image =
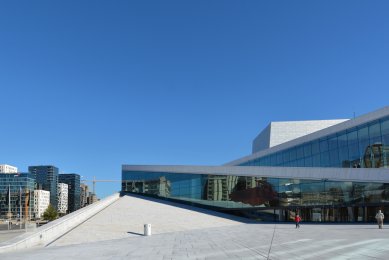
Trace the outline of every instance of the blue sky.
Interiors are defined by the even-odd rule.
[[[210,1],[0,1],[0,116],[2,124],[0,134],[0,162],[17,166],[23,172],[30,165],[54,164],[64,173],[77,173],[87,178],[121,180],[121,164],[168,164],[219,165],[250,153],[252,139],[271,121],[349,118],[363,114],[388,105],[389,89],[389,1]],[[97,195],[105,196],[120,188],[120,184],[97,184]]]

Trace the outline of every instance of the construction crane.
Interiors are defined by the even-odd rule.
[[[80,181],[83,182],[92,182],[93,184],[93,194],[96,194],[95,191],[96,182],[123,182],[120,180],[97,180],[95,176],[94,175],[93,180],[86,180],[84,179]]]

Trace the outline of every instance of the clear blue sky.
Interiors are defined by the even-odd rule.
[[[375,110],[389,104],[389,1],[173,1],[51,1],[0,1],[0,117],[1,121],[0,142],[0,162],[18,166],[21,171],[26,171],[29,165],[53,164],[65,173],[76,173],[88,178],[121,180],[121,164],[168,164],[219,165],[250,153],[252,139],[271,121],[348,118]],[[120,184],[97,184],[98,196],[104,196],[120,188]]]

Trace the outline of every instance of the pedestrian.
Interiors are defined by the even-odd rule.
[[[377,222],[379,229],[382,229],[383,225],[384,215],[381,211],[382,210],[379,210],[375,217],[377,220]]]
[[[297,214],[296,213],[295,220],[296,228],[299,228],[300,227],[300,223],[301,219],[299,215]]]

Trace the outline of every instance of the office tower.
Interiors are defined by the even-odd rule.
[[[35,184],[35,180],[34,175],[28,173],[8,174],[0,173],[0,219],[16,219],[22,216],[23,220],[27,215],[27,218],[30,218],[30,213],[32,212],[34,203],[33,198],[33,192]]]
[[[68,186],[68,212],[73,212],[79,209],[80,207],[80,192],[81,194],[80,187],[80,175],[72,173],[68,174],[60,174],[59,177],[59,182],[62,183],[66,183]]]
[[[68,209],[68,185],[64,183],[58,183],[58,189],[57,187],[58,194],[57,192],[58,202],[58,213],[62,214],[66,214]]]
[[[0,173],[17,173],[18,171],[17,167],[12,166],[10,165],[4,164],[0,164]]]
[[[46,165],[44,166],[29,166],[28,170],[29,170],[30,173],[34,174],[36,181],[38,191],[39,190],[45,190],[50,192],[50,203],[56,210],[58,205],[57,198],[58,173],[59,171],[57,167],[50,165]]]
[[[34,190],[34,214],[36,219],[38,219],[42,218],[44,213],[48,207],[50,203],[50,192],[45,190]]]

